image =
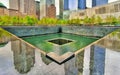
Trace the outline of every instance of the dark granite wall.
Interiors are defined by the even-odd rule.
[[[63,26],[62,28],[62,32],[65,33],[71,33],[81,35],[91,36],[95,36],[102,37],[115,30],[119,28],[117,27],[110,27],[96,26]]]
[[[16,35],[21,37],[22,36],[28,36],[35,35],[44,34],[53,33],[57,33],[58,32],[60,27],[58,26],[50,26],[52,27],[48,26],[13,26],[11,27],[3,27],[4,29]]]
[[[95,36],[102,37],[111,32],[119,28],[117,27],[107,27],[103,26],[105,27],[101,26],[61,26],[63,27],[57,26],[13,26],[11,27],[3,27],[3,28],[12,33],[18,36],[27,36],[36,35],[43,34],[56,33],[61,32],[65,33],[69,33],[81,35],[91,36]]]

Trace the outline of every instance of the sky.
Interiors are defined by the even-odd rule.
[[[76,0],[69,0],[69,9],[73,10],[77,10],[78,5],[77,4],[78,1]]]
[[[71,5],[69,6],[71,10],[77,10],[77,0],[70,0],[70,3],[69,4]],[[59,14],[59,1],[57,0],[55,0],[56,12],[58,16]],[[0,0],[0,2],[2,2],[8,9],[9,7],[8,0]],[[86,0],[86,5],[87,7],[91,7],[92,1],[93,0]],[[117,1],[118,0],[108,0],[109,4],[111,2]],[[34,0],[37,1],[41,1],[39,0]]]

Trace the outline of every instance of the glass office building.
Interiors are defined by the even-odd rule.
[[[108,3],[108,0],[92,0],[92,7],[93,7],[106,4]]]
[[[64,0],[64,10],[69,10],[69,0]]]
[[[86,7],[86,0],[78,0],[78,9],[85,9]]]

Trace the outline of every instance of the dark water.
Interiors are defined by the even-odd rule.
[[[67,52],[74,52],[84,47],[97,40],[96,38],[93,38],[82,36],[71,34],[58,33],[56,34],[52,34],[42,35],[36,36],[24,37],[23,39],[28,42],[40,49],[48,53],[49,52],[54,52],[61,55],[62,54],[66,53]]]

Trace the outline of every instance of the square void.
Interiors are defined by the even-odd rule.
[[[63,45],[74,41],[66,39],[54,39],[52,40],[47,41],[53,43],[55,43],[53,44]]]

